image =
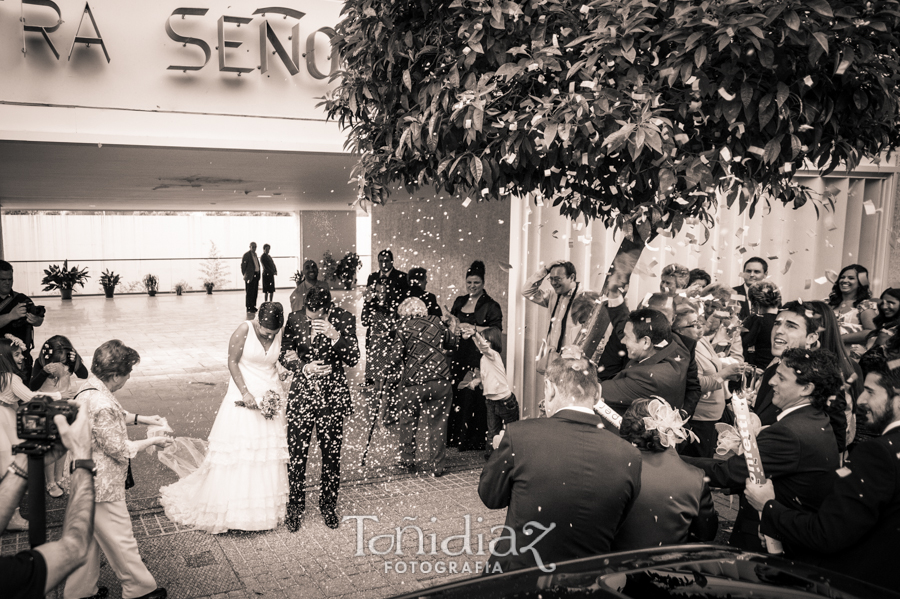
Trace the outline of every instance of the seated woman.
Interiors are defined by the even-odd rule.
[[[718,522],[711,494],[702,471],[683,462],[676,452],[676,444],[687,440],[691,433],[685,429],[682,414],[660,398],[636,400],[624,415],[619,435],[640,449],[642,460],[641,491],[614,540],[612,550],[621,551],[679,544],[695,541],[711,541],[717,532]]]
[[[828,305],[833,309],[839,325],[843,343],[851,350],[853,345],[864,343],[870,331],[875,329],[874,319],[878,313],[876,303],[871,299],[872,295],[869,284],[868,270],[860,264],[853,264],[844,267],[840,272],[827,301]]]

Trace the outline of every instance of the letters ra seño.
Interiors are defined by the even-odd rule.
[[[298,74],[301,66],[301,57],[305,59],[306,71],[316,79],[325,79],[338,69],[340,61],[336,53],[331,52],[329,72],[324,73],[318,68],[316,58],[316,39],[318,34],[324,34],[330,40],[336,34],[332,27],[322,27],[309,34],[305,41],[305,50],[301,56],[299,28],[299,22],[307,14],[295,9],[280,7],[268,7],[255,10],[252,14],[259,17],[259,65],[255,68],[226,65],[226,49],[240,47],[244,42],[227,39],[232,28],[250,24],[257,20],[252,17],[221,15],[217,21],[217,36],[215,47],[218,57],[219,71],[241,74],[259,70],[264,74],[269,70],[268,56],[270,47],[273,55],[277,55],[292,76]],[[186,48],[190,45],[200,49],[204,56],[203,63],[186,65],[168,65],[168,70],[197,71],[205,67],[212,56],[213,49],[206,40],[181,34],[176,30],[177,21],[190,17],[206,17],[209,8],[175,8],[166,20],[164,28],[168,37]],[[73,38],[68,56],[70,60],[76,44],[96,45],[101,48],[108,62],[112,60],[90,3],[85,2],[78,27]],[[56,24],[36,24],[23,16],[21,20],[24,32],[40,34],[58,60],[60,56],[51,36],[63,24],[62,11],[57,3],[52,0],[21,0],[22,5],[33,5],[48,8],[57,14]],[[296,21],[286,43],[278,37],[266,18],[267,14],[280,16],[285,20],[289,18]],[[85,17],[91,21],[95,35],[91,36],[82,35]]]

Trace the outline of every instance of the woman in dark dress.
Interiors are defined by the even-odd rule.
[[[451,309],[451,319],[458,319],[460,335],[458,349],[453,363],[454,397],[448,425],[448,447],[458,447],[462,451],[489,449],[491,440],[486,439],[487,423],[485,398],[480,387],[458,389],[459,384],[469,372],[479,368],[481,355],[472,338],[475,332],[492,327],[502,330],[502,311],[500,305],[484,291],[485,266],[483,262],[475,260],[466,272],[466,295],[457,297]]]
[[[275,275],[277,275],[277,270],[274,261],[269,253],[271,247],[268,243],[263,246],[263,254],[260,258],[260,262],[262,267],[262,285],[264,296],[264,302],[272,302],[274,297],[275,287]]]
[[[748,298],[751,305],[751,313],[743,322],[742,344],[745,362],[758,368],[767,369],[773,358],[771,350],[771,335],[775,320],[781,304],[781,295],[779,289],[772,283],[768,281],[761,281],[752,285],[748,291]]]

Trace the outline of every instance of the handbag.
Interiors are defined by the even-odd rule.
[[[133,477],[131,465],[131,461],[129,458],[127,471],[125,481],[125,490],[129,489],[135,486],[135,482]]]

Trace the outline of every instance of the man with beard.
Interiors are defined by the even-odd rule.
[[[302,281],[298,283],[296,288],[291,294],[290,298],[291,312],[296,312],[304,309],[307,295],[310,289],[317,287],[325,289],[329,287],[323,282],[318,280],[318,266],[314,260],[309,259],[305,261],[303,268],[303,277]]]
[[[526,281],[521,292],[523,297],[536,304],[551,310],[549,326],[542,350],[542,359],[537,366],[541,374],[553,360],[563,346],[572,344],[580,331],[580,326],[572,322],[570,311],[572,303],[578,292],[579,284],[576,279],[576,270],[573,263],[565,261],[559,261],[537,271]],[[551,291],[544,291],[542,287],[544,280],[549,280]]]
[[[900,587],[900,570],[890,566],[892,554],[900,544],[900,353],[886,356],[865,356],[861,363],[865,376],[864,391],[857,402],[866,416],[866,425],[871,433],[880,436],[862,443],[853,450],[844,468],[840,469],[832,493],[828,495],[815,513],[789,507],[776,498],[772,480],[758,486],[747,481],[745,493],[751,505],[762,512],[761,532],[773,538],[803,547],[809,553],[808,560],[820,566],[894,590]]]
[[[308,292],[305,309],[290,313],[283,335],[280,362],[294,374],[286,410],[288,447],[290,452],[289,475],[290,494],[287,509],[286,525],[292,533],[299,529],[305,507],[305,492],[306,468],[312,433],[315,426],[317,440],[322,456],[322,470],[319,506],[327,527],[337,528],[340,522],[336,510],[340,480],[340,456],[342,444],[344,418],[350,413],[351,399],[344,368],[355,366],[360,358],[354,315],[333,304],[329,289],[315,287]]]

